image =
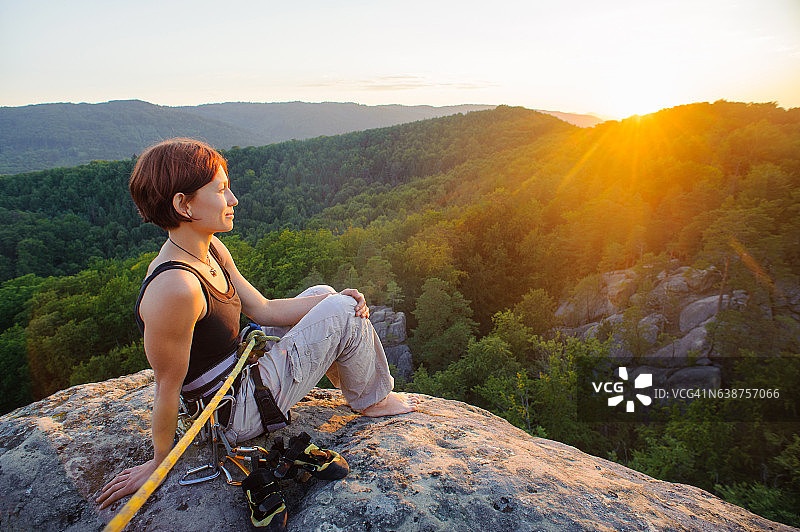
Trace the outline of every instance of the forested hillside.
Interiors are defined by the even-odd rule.
[[[749,295],[743,307],[727,309],[715,328],[721,356],[800,357],[800,316],[784,303],[798,288],[800,269],[800,109],[719,101],[678,107],[582,130],[535,112],[509,107],[330,138],[227,151],[232,188],[239,198],[235,233],[224,238],[242,272],[269,297],[283,297],[317,282],[362,288],[372,304],[387,303],[408,314],[416,372],[406,388],[465,401],[494,411],[531,433],[556,439],[669,480],[692,483],[771,518],[800,526],[800,428],[797,423],[709,423],[708,412],[665,412],[656,424],[579,422],[575,404],[577,366],[606,358],[614,347],[603,337],[581,340],[556,334],[555,303],[591,287],[600,273],[626,268],[654,274],[667,265],[717,269],[722,280],[712,288],[723,295],[739,289]],[[123,161],[0,178],[0,215],[12,222],[1,229],[3,283],[0,289],[0,360],[5,410],[66,386],[134,371],[146,364],[131,311],[146,265],[164,236],[139,225],[124,187],[132,162]],[[744,377],[794,387],[796,375],[775,375],[755,364]]]
[[[177,107],[160,106],[137,100],[91,104],[59,103],[0,108],[0,174],[9,174],[88,163],[93,160],[116,160],[129,158],[155,142],[177,136],[201,138],[221,149],[237,146],[261,145],[293,139],[303,139],[380,127],[494,107],[470,105],[443,107],[419,106],[367,106],[348,103],[232,103]]]
[[[238,148],[227,152],[232,182],[240,202],[235,233],[253,242],[268,231],[286,228],[300,229],[320,211],[365,191],[387,190],[401,183],[446,171],[465,161],[525,143],[530,136],[573,129],[555,118],[519,109],[493,113],[471,113],[334,137],[324,137],[301,142],[295,141],[255,148]],[[127,183],[133,164],[131,160],[110,162],[94,162],[86,166],[56,169],[0,178],[0,214],[6,222],[0,229],[0,281],[29,273],[45,276],[76,273],[94,259],[125,258],[153,248],[161,233],[155,227],[142,225],[127,191]]]

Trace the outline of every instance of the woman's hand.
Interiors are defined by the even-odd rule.
[[[340,292],[340,294],[352,297],[357,303],[355,309],[355,315],[364,318],[369,318],[369,309],[366,304],[364,295],[356,289],[349,288]]]
[[[99,509],[104,509],[116,501],[128,495],[135,493],[145,482],[155,470],[158,466],[154,459],[143,464],[130,468],[124,470],[120,473],[111,481],[103,487],[101,494],[96,498],[96,502],[100,504]]]

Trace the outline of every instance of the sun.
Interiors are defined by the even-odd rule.
[[[657,83],[647,82],[635,79],[631,79],[626,82],[619,83],[608,96],[606,103],[606,113],[618,119],[623,119],[635,115],[643,115],[653,113],[665,108],[677,105],[674,94],[671,94],[670,87],[658,85]]]
[[[662,109],[690,101],[686,81],[689,67],[681,63],[680,58],[645,42],[637,46],[628,45],[623,48],[609,50],[607,60],[599,65],[600,71],[595,70],[595,79],[591,86],[596,98],[604,100],[600,103],[605,113],[618,119],[622,119],[635,115],[643,115],[653,113]]]

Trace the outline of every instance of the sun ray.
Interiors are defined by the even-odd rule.
[[[739,257],[744,265],[753,273],[757,282],[763,284],[769,289],[775,291],[777,288],[773,281],[767,273],[750,253],[746,249],[743,244],[734,237],[730,235],[729,242],[731,247]]]
[[[583,154],[580,158],[564,176],[561,180],[556,190],[556,195],[560,194],[572,181],[578,173],[585,165],[597,150],[599,147],[603,146],[606,140],[612,132],[612,128],[608,128],[597,141],[594,142]]]

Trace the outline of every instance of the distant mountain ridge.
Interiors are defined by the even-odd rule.
[[[129,158],[154,142],[177,135],[204,139],[221,150],[237,146],[258,146],[294,139],[298,140],[376,128],[461,113],[491,109],[494,105],[464,105],[440,107],[391,105],[369,106],[353,103],[309,103],[305,102],[259,103],[239,102],[176,107],[161,106],[138,100],[122,100],[96,104],[53,103],[14,107],[0,107],[0,174],[10,174],[83,164],[95,160],[114,160]],[[601,121],[588,115],[541,111],[576,125],[584,127]]]
[[[336,103],[311,104],[302,102],[257,104],[245,103],[210,104],[192,107],[165,107],[138,100],[128,100],[93,104],[60,103],[0,108],[0,173],[7,174],[82,164],[95,160],[116,160],[130,157],[159,140],[179,136],[198,137],[223,150],[236,146],[264,145],[292,139],[303,139],[387,126],[442,116],[494,108],[490,106],[469,105],[445,107],[415,106],[386,106],[370,107],[356,104]]]
[[[450,115],[496,108],[491,105],[464,105],[437,107],[424,105],[416,106],[391,105],[369,106],[353,103],[312,103],[296,101],[297,102],[260,103],[235,102],[179,107],[175,109],[213,120],[229,123],[259,135],[263,144],[295,139],[302,140],[323,135],[327,136],[382,127]]]
[[[535,111],[553,116],[563,121],[579,127],[592,127],[600,123],[606,120],[592,114],[583,114],[567,113],[556,111],[551,111],[539,109],[534,109]]]

